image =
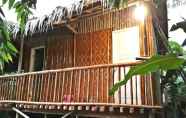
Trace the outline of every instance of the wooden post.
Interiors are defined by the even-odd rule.
[[[18,73],[21,73],[22,67],[23,53],[24,43],[24,39],[25,38],[21,37],[21,43],[20,47],[19,56],[18,69]]]

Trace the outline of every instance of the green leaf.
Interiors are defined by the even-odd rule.
[[[7,62],[8,64],[9,60],[5,52],[4,51],[0,53],[0,57],[6,62]]]
[[[137,75],[143,75],[151,72],[155,72],[160,69],[164,70],[168,70],[177,69],[184,63],[184,59],[179,58],[175,55],[171,54],[163,56],[158,55],[160,56],[154,56],[145,62],[135,66],[136,67],[132,67],[126,75],[124,79],[114,85],[110,92],[110,95],[113,95],[115,91],[117,91],[120,86],[121,88],[121,86],[126,84],[128,80],[132,78],[132,76]]]
[[[6,2],[9,0],[2,0],[2,3],[3,5],[7,3]]]
[[[179,55],[183,55],[184,50],[183,49],[181,46],[181,44],[180,46],[177,42],[173,41],[169,41],[169,43],[172,53]]]
[[[10,38],[8,30],[6,26],[5,25],[5,24],[2,25],[0,24],[1,33],[3,37],[3,40],[10,40]]]
[[[11,9],[14,4],[15,0],[9,0],[9,9]]]
[[[21,1],[19,1],[15,3],[13,7],[14,8],[19,8],[17,7],[21,6]]]
[[[1,7],[0,8],[0,14],[5,17],[5,15]]]
[[[8,48],[10,49],[15,53],[17,53],[18,52],[14,45],[12,43],[8,42],[6,43]]]
[[[9,59],[12,63],[13,61],[12,56],[8,53],[7,54],[8,61]]]

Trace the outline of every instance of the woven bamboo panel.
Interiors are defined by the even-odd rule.
[[[108,30],[96,31],[98,32],[86,33],[78,34],[77,33],[75,41],[76,40],[75,54],[76,66],[84,66],[93,65],[102,64],[106,64],[111,62],[111,39],[112,34],[110,29],[106,29]]]
[[[92,51],[91,44],[91,33],[86,33],[88,34],[79,34],[74,37],[76,37],[75,41],[76,39],[75,54],[75,65],[78,66],[86,66],[91,65],[91,49]]]
[[[110,63],[111,59],[110,61],[111,57],[110,58],[111,54],[110,50],[111,46],[111,40],[112,34],[110,30],[102,30],[104,31],[99,31],[95,32],[93,36],[94,38],[92,40],[92,65],[102,64],[106,64]]]

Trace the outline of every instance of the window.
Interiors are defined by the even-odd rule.
[[[119,63],[135,61],[136,57],[139,57],[140,55],[140,51],[139,34],[139,29],[136,25],[136,27],[126,28],[127,29],[117,30],[112,32],[112,57],[113,63]]]
[[[30,69],[30,71],[39,71],[43,70],[44,64],[44,59],[45,51],[43,46],[41,47],[32,48],[31,53]]]

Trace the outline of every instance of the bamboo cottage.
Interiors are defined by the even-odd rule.
[[[128,6],[122,9],[110,9],[107,5],[100,1],[87,1],[81,8],[83,10],[76,13],[72,11],[70,17],[65,17],[62,15],[57,21],[54,16],[54,22],[43,22],[48,20],[46,16],[42,21],[43,25],[35,23],[37,27],[32,27],[27,31],[28,35],[24,39],[18,40],[21,47],[18,68],[21,73],[9,75],[0,76],[0,109],[14,111],[18,114],[27,117],[24,115],[35,113],[46,114],[39,117],[47,117],[47,114],[54,113],[65,117],[71,115],[78,117],[111,117],[142,118],[160,117],[162,106],[162,94],[160,91],[160,81],[156,73],[152,73],[142,76],[135,76],[124,86],[117,91],[114,96],[109,96],[109,91],[115,83],[124,78],[130,67],[134,66],[140,63],[136,58],[148,58],[155,54],[162,52],[162,42],[156,38],[157,31],[162,32],[161,26],[158,17],[154,1],[137,1],[133,0],[129,1]],[[137,7],[143,5],[149,13],[144,14],[144,19],[137,19],[135,15],[143,17],[143,9],[137,9],[142,11],[136,11]],[[37,31],[46,26],[48,30]],[[60,7],[58,7],[55,13],[59,12]]]

